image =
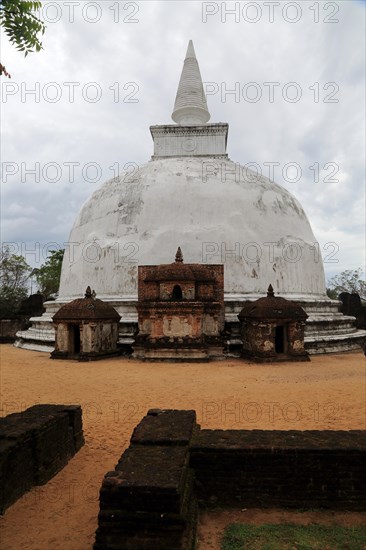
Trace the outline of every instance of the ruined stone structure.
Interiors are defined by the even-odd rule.
[[[0,310],[0,343],[11,343],[15,342],[17,333],[20,331],[24,331],[30,327],[29,319],[35,316],[42,315],[44,310],[43,305],[43,296],[39,293],[31,295],[22,301],[18,310],[9,316],[4,312]]]
[[[288,190],[244,166],[248,159],[243,158],[243,165],[229,159],[227,153],[228,123],[211,123],[199,67],[192,42],[189,42],[172,116],[174,123],[150,126],[154,147],[151,160],[133,172],[127,171],[103,184],[83,206],[75,221],[68,240],[72,245],[72,254],[66,249],[63,262],[59,294],[57,302],[47,302],[44,316],[33,318],[31,329],[18,332],[18,346],[43,351],[52,349],[54,334],[51,318],[58,308],[79,296],[81,286],[86,279],[102,299],[115,308],[121,316],[119,336],[119,344],[127,346],[133,344],[138,322],[137,301],[138,265],[160,265],[170,261],[171,253],[179,245],[190,253],[190,262],[198,264],[225,264],[225,283],[224,294],[227,343],[230,350],[241,349],[238,315],[246,302],[255,300],[264,295],[269,281],[273,281],[274,290],[285,298],[298,302],[308,313],[305,330],[305,346],[309,354],[359,349],[358,343],[366,332],[357,330],[352,316],[343,315],[339,310],[340,302],[327,298],[323,266],[315,236],[302,206]],[[98,258],[91,263],[83,252],[89,245],[98,250]]]
[[[136,338],[134,348],[134,357],[141,359],[200,360],[221,357],[223,348],[222,333],[224,326],[224,265],[185,264],[179,246],[174,263],[150,266],[138,266],[138,303],[137,307],[139,332]]]
[[[342,303],[341,310],[343,314],[348,315],[354,316],[356,319],[356,326],[362,329],[366,329],[366,305],[363,305],[360,296],[356,293],[351,293],[343,292],[337,297]]]
[[[114,469],[105,475],[100,492],[100,508],[94,550],[137,550],[194,550],[196,541],[197,507],[255,507],[326,508],[342,510],[366,510],[366,470],[361,465],[366,461],[366,430],[344,431],[206,430],[197,425],[195,411],[163,410],[151,409],[134,430],[129,446]]]
[[[150,410],[147,415],[135,429],[131,439],[131,445],[124,453],[113,471],[109,472],[104,478],[100,493],[100,508],[94,550],[112,550],[116,548],[126,550],[194,550],[195,546],[197,518],[197,504],[195,496],[193,472],[189,464],[189,446],[196,423],[195,411],[168,411]]]
[[[80,405],[62,405],[42,404],[33,406],[22,412],[10,414],[0,420],[0,514],[4,511],[27,491],[35,485],[41,485],[46,483],[59,471],[64,467],[67,463],[84,444],[84,440],[82,424],[82,411]]]
[[[308,354],[304,348],[304,338],[305,322],[308,316],[300,306],[291,301],[274,295],[273,286],[269,285],[267,296],[246,304],[238,316],[241,323],[242,347],[242,356],[261,362],[269,362],[294,360],[298,361],[309,360]]]
[[[88,360],[96,360],[111,355],[117,355],[118,327],[120,316],[113,307],[96,298],[88,285],[84,298],[77,299],[65,305],[58,310],[53,319],[56,329],[56,346],[50,357],[54,358]]]
[[[24,328],[24,319],[12,318],[14,319],[0,319],[0,343],[12,343],[16,340],[16,336],[17,332]]]

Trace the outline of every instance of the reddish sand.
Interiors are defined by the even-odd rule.
[[[310,363],[286,363],[271,365],[260,365],[238,360],[198,364],[145,363],[119,358],[89,363],[48,359],[48,354],[19,350],[7,344],[0,347],[1,359],[1,415],[22,410],[36,403],[82,404],[86,444],[61,472],[44,486],[34,488],[8,509],[0,520],[0,548],[6,550],[91,550],[97,523],[99,489],[105,473],[114,467],[128,443],[133,429],[150,408],[196,409],[198,422],[205,428],[244,429],[366,429],[365,405],[366,395],[365,359],[362,353],[335,354],[326,356],[313,356]],[[219,532],[228,521],[237,520],[260,522],[292,520],[294,516],[280,511],[249,510],[228,516],[226,512],[213,516],[201,515],[198,550],[218,549]],[[336,515],[323,515],[324,522],[365,523],[366,514]],[[303,521],[314,521],[309,513]],[[297,521],[302,521],[301,514],[296,514]]]

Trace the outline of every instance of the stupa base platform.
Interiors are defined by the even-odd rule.
[[[305,349],[309,354],[338,353],[361,350],[361,344],[366,338],[366,330],[360,330],[355,327],[355,318],[338,312],[342,302],[335,300],[321,300],[293,299],[301,305],[309,316],[306,322],[305,333]],[[30,318],[31,326],[28,330],[17,332],[17,339],[14,345],[19,348],[41,352],[51,353],[54,349],[55,335],[52,321],[52,317],[56,312],[67,301],[53,301],[44,303],[46,311],[41,317]],[[237,316],[246,302],[259,297],[225,297],[225,341],[224,356],[231,357],[240,357],[241,349],[240,330],[239,321]],[[131,353],[137,332],[137,316],[136,307],[137,301],[134,296],[127,299],[109,299],[101,297],[116,309],[121,316],[118,347],[127,353]]]
[[[224,358],[223,347],[218,345],[214,346],[194,345],[188,346],[170,345],[168,344],[163,347],[161,345],[155,346],[145,346],[138,344],[133,346],[134,351],[132,355],[132,358],[144,361],[159,361],[182,362],[203,362],[213,360],[220,360]]]

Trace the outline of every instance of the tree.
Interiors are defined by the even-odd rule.
[[[337,291],[333,288],[326,288],[326,290],[327,296],[333,300],[337,300],[338,299],[338,295]]]
[[[362,268],[352,270],[346,270],[328,280],[328,284],[329,288],[327,290],[328,296],[332,297],[335,293],[336,297],[342,292],[353,293],[358,293],[362,301],[366,301],[366,283],[364,277],[362,277],[363,272]],[[333,295],[330,295],[331,292]]]
[[[42,43],[39,36],[44,34],[46,28],[44,22],[36,16],[36,12],[42,7],[42,2],[38,1],[8,0],[0,0],[0,24],[3,28],[11,43],[20,51],[24,51],[26,56],[35,49],[38,53],[42,48]],[[9,73],[6,70],[5,66],[0,63],[0,74],[10,77]]]
[[[50,255],[41,267],[33,270],[32,275],[34,275],[38,284],[41,293],[46,300],[58,293],[60,280],[63,256],[64,256],[64,249],[59,250],[54,250],[50,251]]]
[[[25,260],[23,256],[19,256],[11,253],[9,247],[4,247],[0,253],[0,308],[2,318],[10,317],[15,315],[19,307],[22,300],[26,298],[28,293],[27,283],[32,270]]]

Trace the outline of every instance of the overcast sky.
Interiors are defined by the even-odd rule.
[[[43,40],[44,50],[24,58],[3,37],[1,61],[12,75],[11,80],[1,77],[2,145],[2,241],[14,243],[13,251],[23,252],[31,265],[44,262],[43,245],[65,247],[75,216],[92,192],[122,169],[126,163],[145,164],[153,153],[149,125],[170,124],[176,91],[189,39],[193,40],[205,87],[212,122],[229,122],[228,154],[231,159],[242,164],[253,163],[268,177],[272,166],[275,181],[288,189],[302,204],[310,221],[324,259],[325,270],[328,277],[340,271],[364,266],[365,242],[365,187],[364,183],[365,119],[365,2],[356,0],[329,2],[202,2],[197,1],[79,2],[44,2],[42,16],[48,26]]]

